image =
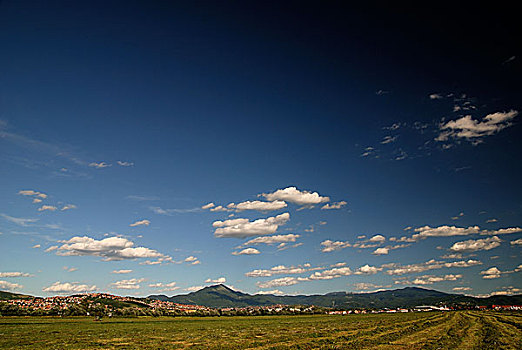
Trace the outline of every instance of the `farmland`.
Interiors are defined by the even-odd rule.
[[[82,317],[61,318],[57,317],[0,317],[0,348],[5,349],[164,349],[186,348],[199,349],[241,349],[245,348],[266,349],[313,349],[317,348],[332,349],[354,348],[361,349],[520,349],[522,345],[522,314],[514,312],[494,312],[460,311],[444,313],[436,312],[394,314],[375,314],[340,316],[334,315],[295,316],[223,317],[191,317],[169,318],[165,317],[107,318],[95,322],[92,318]]]

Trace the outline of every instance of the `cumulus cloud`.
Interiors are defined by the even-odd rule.
[[[401,265],[396,263],[386,264],[381,266],[387,268],[386,274],[391,275],[400,275],[414,273],[418,273],[426,271],[435,269],[448,268],[461,268],[475,266],[480,265],[483,263],[473,259],[450,262],[438,261],[433,259],[426,262],[415,264],[405,265]]]
[[[292,266],[278,265],[273,267],[269,269],[258,269],[245,273],[245,276],[250,277],[270,277],[274,275],[283,274],[299,274],[314,270],[318,268],[312,268],[309,263],[304,265]]]
[[[204,288],[205,288],[205,286],[201,286],[202,285],[198,286],[192,286],[184,289],[185,291],[194,292],[195,292]]]
[[[487,115],[480,120],[472,119],[472,115],[467,115],[459,119],[450,121],[440,126],[440,132],[435,141],[446,141],[452,138],[456,139],[463,138],[475,142],[480,141],[482,137],[493,135],[506,128],[512,125],[511,121],[518,115],[518,111],[514,110],[510,110],[509,112],[498,112]]]
[[[184,259],[186,260],[183,261],[188,262],[194,262],[198,260],[199,259],[193,256],[190,256]]]
[[[323,248],[320,250],[323,252],[330,252],[342,249],[353,246],[347,241],[338,241],[326,240],[320,243]]]
[[[94,285],[81,284],[78,282],[69,282],[61,283],[59,280],[50,286],[42,289],[44,292],[53,293],[76,293],[91,292],[96,290],[98,288]]]
[[[389,248],[385,247],[380,247],[382,248],[378,248],[371,254],[378,255],[385,255],[389,254]]]
[[[119,270],[114,270],[110,273],[117,274],[126,274],[134,272],[132,271],[134,270],[126,269],[121,269]]]
[[[44,199],[47,198],[47,194],[38,191],[30,190],[20,190],[18,193],[18,194],[26,196],[32,196]]]
[[[226,278],[224,277],[220,277],[216,279],[207,278],[209,279],[205,280],[205,283],[219,283],[221,284],[226,282]]]
[[[165,291],[173,291],[179,289],[179,288],[180,287],[176,286],[176,282],[164,283],[160,283],[149,284],[149,287],[159,289],[160,292]]]
[[[260,251],[254,248],[246,248],[240,251],[235,251],[230,254],[234,255],[255,255],[260,254]]]
[[[66,204],[68,205],[64,205],[61,209],[61,211],[64,211],[73,209],[77,208],[76,205],[72,204]]]
[[[252,221],[243,218],[224,220],[226,221],[215,221],[212,226],[216,228],[214,235],[220,238],[226,238],[230,237],[235,238],[242,238],[252,236],[258,236],[267,235],[275,233],[280,226],[286,224],[290,218],[289,213],[284,213],[273,217],[269,217],[265,219],[259,219]]]
[[[133,223],[129,225],[130,227],[143,226],[141,225],[145,226],[149,226],[151,222],[149,220],[145,219],[144,220],[140,220]]]
[[[502,272],[496,267],[492,267],[488,269],[480,272],[480,275],[481,273],[483,279],[493,279],[500,278],[502,274]]]
[[[294,277],[281,277],[283,278],[274,279],[269,281],[263,282],[257,282],[256,285],[260,288],[270,288],[282,286],[287,286],[294,285],[298,283],[298,280]]]
[[[411,281],[407,280],[399,280],[395,281],[395,284],[405,284],[410,285],[408,284],[417,285],[429,285],[440,282],[447,281],[455,281],[462,278],[464,276],[461,274],[447,274],[442,276],[426,275],[417,277]]]
[[[269,201],[278,201],[276,200],[284,201],[307,207],[327,202],[331,199],[325,196],[320,196],[318,192],[304,191],[299,190],[295,187],[288,187],[284,189],[279,189],[272,193],[263,193],[262,195]]]
[[[3,290],[14,290],[23,288],[23,286],[19,284],[6,281],[0,280],[0,289]]]
[[[202,206],[202,207],[200,208],[204,210],[209,209],[215,206],[216,205],[212,202],[211,202],[207,204]]]
[[[49,205],[43,205],[42,207],[38,208],[38,211],[47,211],[45,210],[52,211],[56,211],[57,209],[57,207]]]
[[[31,277],[34,275],[28,274],[30,273],[18,272],[0,272],[0,278],[13,277]]]
[[[300,237],[300,235],[294,234],[288,234],[286,235],[279,235],[267,236],[259,237],[249,240],[241,245],[242,246],[261,244],[276,244],[293,242],[297,241],[295,240]]]
[[[387,239],[384,236],[380,235],[375,235],[368,240],[371,242],[383,242]]]
[[[303,280],[328,280],[336,278],[339,278],[343,276],[348,276],[352,274],[351,268],[347,267],[338,267],[340,268],[335,268],[327,270],[315,272],[305,279]]]
[[[340,202],[331,203],[333,204],[328,203],[324,205],[324,206],[320,208],[323,210],[339,209],[346,205],[348,203],[345,201],[338,201]]]
[[[380,267],[371,266],[367,264],[366,265],[359,267],[354,273],[354,274],[359,275],[372,275],[383,270],[383,269],[384,268]]]
[[[110,286],[116,289],[129,289],[127,290],[134,289],[140,289],[140,283],[144,282],[147,279],[143,278],[138,279],[134,278],[133,279],[123,280],[117,281],[113,283],[110,284]]]
[[[520,239],[518,239],[510,242],[511,245],[522,245],[522,238]]]
[[[65,241],[61,241],[64,245],[50,247],[45,251],[56,251],[56,255],[65,256],[97,256],[102,257],[104,261],[109,261],[142,258],[156,258],[164,257],[164,255],[154,250],[143,247],[134,247],[134,243],[127,239],[120,237],[111,237],[100,240],[98,240],[85,236],[81,237],[77,236]]]
[[[283,201],[278,200],[267,202],[255,200],[256,201],[247,201],[235,204],[236,203],[231,203],[227,205],[227,209],[233,209],[239,212],[245,210],[268,211],[279,210],[287,207],[287,203]]]
[[[103,162],[92,162],[88,165],[91,167],[93,167],[99,169],[108,167],[112,166],[112,165],[102,161]]]
[[[414,239],[423,239],[429,237],[439,237],[460,236],[473,234],[477,234],[481,232],[480,227],[476,226],[471,226],[467,228],[462,227],[450,226],[441,226],[433,228],[429,226],[422,227],[416,228],[413,231],[418,232],[411,237]]]
[[[497,247],[501,245],[501,240],[496,236],[484,239],[472,240],[468,240],[454,243],[450,249],[451,250],[457,252],[470,252],[484,250],[490,250]]]

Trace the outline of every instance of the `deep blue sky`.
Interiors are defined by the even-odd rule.
[[[0,288],[40,295],[96,290],[121,294],[182,293],[223,277],[229,285],[247,292],[322,293],[334,290],[370,290],[418,285],[445,291],[479,295],[521,292],[520,256],[522,216],[520,100],[521,54],[515,31],[518,21],[514,8],[434,5],[429,9],[376,4],[348,6],[333,2],[219,2],[28,2],[1,1],[0,6]],[[271,210],[209,211],[219,205],[255,201],[284,201],[286,206]],[[219,221],[237,219],[262,220],[258,231],[240,221],[222,224],[231,237],[219,238]],[[280,272],[254,278],[249,272],[283,265]],[[246,242],[257,237],[286,240],[285,245]],[[393,270],[409,265],[407,273]],[[320,209],[327,204],[335,209]]]

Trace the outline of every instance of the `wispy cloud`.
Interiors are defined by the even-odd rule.
[[[197,208],[179,209],[164,209],[160,207],[149,207],[149,209],[153,211],[155,213],[161,215],[172,216],[176,214],[190,213],[197,212],[201,211],[201,208]]]
[[[145,219],[143,219],[130,224],[129,226],[131,227],[142,226],[149,226],[151,222],[149,220]]]
[[[123,161],[118,160],[117,163],[119,165],[125,167],[129,167],[134,166],[134,163],[133,162],[129,162]]]
[[[99,169],[110,167],[113,165],[108,163],[101,161],[103,162],[93,162],[89,163],[89,167],[93,167]]]
[[[32,224],[38,221],[38,219],[24,218],[18,218],[6,215],[7,214],[0,213],[0,216],[4,218],[6,220],[15,224],[25,227],[34,226],[30,224]]]
[[[254,248],[246,248],[240,251],[235,251],[230,254],[234,255],[256,255],[260,254],[260,251]]]

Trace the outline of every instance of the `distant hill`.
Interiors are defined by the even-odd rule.
[[[21,299],[34,298],[31,296],[22,294],[0,291],[0,300],[4,300]]]
[[[217,308],[222,307],[232,307],[265,306],[278,304],[295,305],[313,305],[327,307],[352,308],[383,308],[412,307],[422,305],[431,305],[440,303],[453,304],[488,305],[496,304],[505,305],[522,305],[522,295],[512,296],[495,296],[487,298],[478,298],[456,294],[452,294],[415,287],[408,287],[403,289],[389,290],[370,293],[359,293],[335,292],[322,295],[305,295],[287,296],[265,295],[251,295],[233,290],[222,284],[207,287],[188,294],[169,297],[165,295],[152,295],[148,298],[183,304],[198,305]]]

